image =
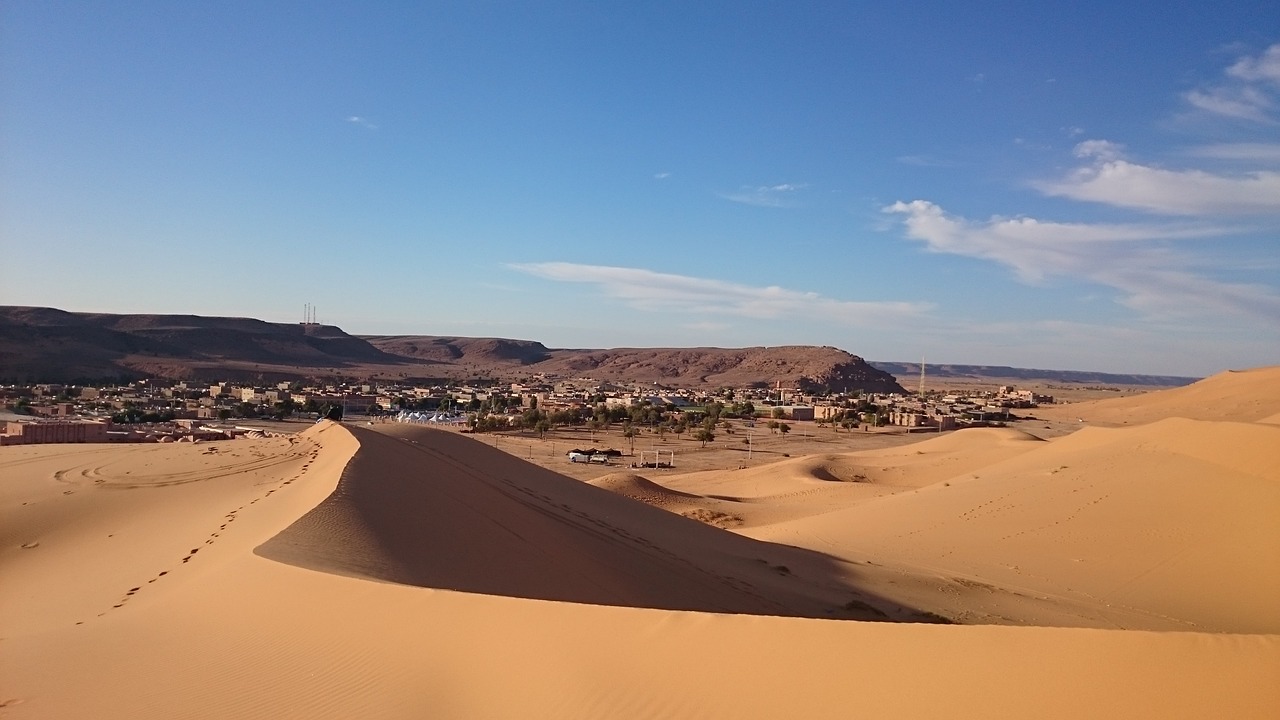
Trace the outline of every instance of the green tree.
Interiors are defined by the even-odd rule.
[[[714,441],[715,435],[713,431],[705,428],[701,428],[695,434],[693,438],[701,442],[701,447],[704,447],[710,442]]]
[[[283,419],[292,415],[298,407],[293,400],[285,400],[274,403],[272,414],[276,419]],[[380,410],[375,403],[370,409],[376,408]]]
[[[725,406],[719,402],[713,402],[708,404],[705,409],[707,417],[715,421],[719,420]]]
[[[791,431],[791,426],[786,423],[780,423],[778,428],[781,433],[785,436],[787,434]]]

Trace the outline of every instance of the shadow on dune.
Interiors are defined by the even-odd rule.
[[[657,509],[531,464],[460,434],[415,426],[389,425],[376,429],[348,427],[361,444],[331,496],[254,552],[263,557],[315,570],[422,587],[527,598],[621,606],[750,614],[936,623],[938,617],[893,603],[849,584],[856,574],[848,564],[807,550],[753,540]]]

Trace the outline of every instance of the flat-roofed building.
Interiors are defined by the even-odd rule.
[[[65,443],[108,443],[107,431],[110,426],[109,421],[11,421],[6,423],[4,434],[0,436],[0,445],[15,445]]]

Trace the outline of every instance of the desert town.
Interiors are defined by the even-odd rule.
[[[627,387],[584,379],[564,380],[542,377],[528,384],[514,383],[500,387],[462,384],[419,386],[362,383],[313,385],[286,381],[269,387],[223,383],[201,385],[156,379],[105,387],[50,384],[0,387],[0,400],[12,414],[0,436],[0,445],[76,442],[166,442],[228,439],[251,431],[237,421],[260,419],[317,419],[325,408],[340,407],[344,414],[418,421],[447,418],[449,423],[483,431],[583,426],[596,430],[618,424],[678,435],[712,417],[708,432],[722,419],[735,418],[754,424],[756,417],[768,422],[768,430],[791,432],[793,422],[866,430],[885,427],[943,431],[1007,421],[1018,416],[1011,412],[1053,403],[1053,397],[1008,386],[985,392],[907,394],[854,393],[820,397],[784,388],[722,388],[712,391],[639,385]]]
[[[264,389],[252,388],[202,407],[207,388],[138,385],[101,389],[76,412],[82,387],[9,389],[9,404],[57,423],[108,421],[111,413],[211,412],[216,417],[169,420],[268,430],[226,442],[174,441],[14,445],[0,452],[4,522],[0,526],[0,617],[8,618],[0,661],[13,717],[147,717],[147,708],[190,717],[407,716],[399,699],[424,697],[423,683],[469,667],[468,682],[449,687],[461,716],[512,716],[511,692],[533,717],[592,717],[599,696],[587,689],[562,691],[565,677],[608,668],[609,705],[629,716],[653,716],[652,683],[676,689],[686,717],[838,716],[831,708],[865,707],[880,715],[941,716],[975,687],[996,695],[1006,716],[1083,715],[1270,717],[1276,705],[1278,554],[1275,530],[1279,367],[1219,375],[1183,388],[1010,412],[1039,419],[942,433],[908,425],[824,427],[794,411],[868,402],[878,415],[931,413],[908,398],[859,397],[822,402],[761,389],[687,396],[683,412],[753,410],[713,425],[714,441],[664,438],[641,422],[634,454],[602,465],[567,463],[565,454],[596,434],[601,446],[632,450],[621,425],[486,432],[444,422],[391,422],[398,415],[477,418],[497,393],[462,387],[426,392],[425,408],[353,414],[341,423],[304,417],[292,423],[216,415]],[[290,391],[292,403],[417,396],[409,391],[338,386]],[[606,388],[616,405],[578,396],[582,408],[644,412],[671,394]],[[549,383],[502,417],[524,417],[592,390]],[[674,469],[628,468],[662,442],[677,446]],[[332,658],[358,655],[380,679],[375,688]],[[210,679],[240,670],[233,694],[209,693]],[[1003,410],[1024,400],[1006,392],[973,403]],[[948,680],[929,694],[909,693],[917,676]],[[801,692],[754,691],[777,681],[778,667]],[[1075,431],[1042,440],[1055,415]],[[1072,688],[1073,705],[1053,705],[1063,688]],[[551,651],[555,663],[528,662]]]

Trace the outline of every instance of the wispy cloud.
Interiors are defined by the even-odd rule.
[[[1273,45],[1256,57],[1244,57],[1239,60],[1227,70],[1227,75],[1249,82],[1269,82],[1280,86],[1280,42]]]
[[[1280,172],[1256,171],[1233,175],[1220,175],[1197,169],[1171,170],[1134,163],[1122,158],[1122,146],[1103,140],[1089,140],[1076,145],[1075,155],[1092,162],[1074,170],[1059,180],[1032,183],[1045,194],[1164,214],[1180,215],[1280,214]]]
[[[713,315],[761,319],[817,319],[848,325],[874,325],[920,315],[929,311],[932,305],[920,302],[850,301],[828,298],[812,292],[792,290],[775,286],[761,287],[653,271],[647,269],[590,265],[562,262],[510,264],[512,269],[547,280],[594,285],[602,294],[619,299],[637,310],[673,313],[688,316]]]
[[[1194,257],[1172,250],[1172,241],[1223,236],[1231,232],[1231,228],[1190,224],[1100,224],[1043,222],[1030,218],[994,218],[984,221],[972,221],[945,213],[938,205],[922,200],[895,203],[883,209],[887,213],[902,215],[907,237],[924,242],[929,251],[987,259],[1011,268],[1023,282],[1034,283],[1052,275],[1080,279],[1114,288],[1124,294],[1124,305],[1155,315],[1193,315],[1221,312],[1280,321],[1280,294],[1274,288],[1258,285],[1222,282],[1193,271],[1198,265]]]
[[[735,202],[760,207],[786,208],[794,206],[793,194],[797,191],[804,189],[807,184],[798,184],[785,183],[769,186],[744,186],[733,192],[718,193],[718,197]]]
[[[1261,164],[1273,164],[1280,163],[1280,143],[1219,143],[1201,146],[1188,149],[1185,154],[1189,156],[1223,160],[1242,161],[1249,161]]]
[[[345,118],[345,122],[365,128],[369,130],[378,130],[379,126],[376,124],[363,117],[354,115]]]
[[[672,173],[668,172],[660,172],[653,175],[654,179],[662,180],[671,177]]]
[[[732,329],[732,325],[728,323],[707,321],[686,323],[682,325],[683,329],[701,332],[721,332]]]
[[[1273,44],[1259,55],[1242,57],[1224,71],[1224,76],[1219,82],[1191,90],[1182,96],[1196,110],[1212,115],[1262,124],[1276,124],[1277,93],[1280,89],[1280,44]]]
[[[926,154],[915,154],[911,155],[897,156],[896,161],[903,164],[921,167],[949,167],[954,166],[954,162]]]

